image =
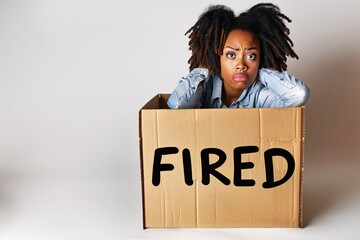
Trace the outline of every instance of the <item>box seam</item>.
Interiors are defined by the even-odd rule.
[[[301,162],[300,181],[300,198],[299,205],[300,203],[299,210],[300,211],[299,220],[300,228],[302,228],[304,227],[303,216],[303,196],[304,178],[304,174],[305,154],[305,109],[303,106],[301,109]]]

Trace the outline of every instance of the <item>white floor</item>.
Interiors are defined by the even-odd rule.
[[[121,171],[78,171],[77,173],[57,170],[52,173],[40,173],[25,174],[1,171],[0,186],[0,239],[9,240],[33,240],[49,239],[53,240],[106,239],[110,240],[121,239],[315,239],[354,239],[360,223],[359,217],[360,211],[359,164],[349,164],[353,159],[329,159],[328,166],[315,164],[308,157],[306,170],[304,196],[305,206],[305,228],[301,229],[150,229],[142,230],[142,221],[140,187],[140,182],[136,164],[129,166],[124,166]]]

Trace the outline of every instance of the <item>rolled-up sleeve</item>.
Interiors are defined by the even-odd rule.
[[[172,93],[167,103],[169,107],[173,109],[186,108],[197,108],[201,107],[201,99],[204,87],[204,83],[208,78],[208,73],[209,75],[208,69],[202,68],[195,68],[190,72],[188,76],[180,79],[177,86]]]
[[[261,102],[262,107],[296,107],[304,105],[307,101],[309,97],[310,93],[309,88],[301,81],[290,75],[286,72],[280,72],[275,70],[263,68],[259,70],[259,80],[266,86],[261,93],[259,99]]]

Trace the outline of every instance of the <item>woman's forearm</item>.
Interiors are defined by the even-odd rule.
[[[208,78],[209,73],[208,69],[204,68],[195,68],[190,72],[188,76],[180,79],[178,85],[172,93],[167,103],[169,107],[173,109],[186,108],[197,108],[201,106],[201,99],[204,87],[204,83]]]
[[[306,85],[301,81],[297,79],[293,76],[289,76],[287,72],[280,72],[275,70],[263,68],[259,70],[259,79],[271,92],[277,96],[271,103],[268,103],[269,107],[283,107],[300,106],[304,105],[309,97],[310,92]]]

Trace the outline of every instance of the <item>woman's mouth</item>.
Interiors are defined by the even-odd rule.
[[[248,80],[248,76],[244,73],[237,73],[232,76],[232,77],[234,81],[239,82],[246,82]]]

